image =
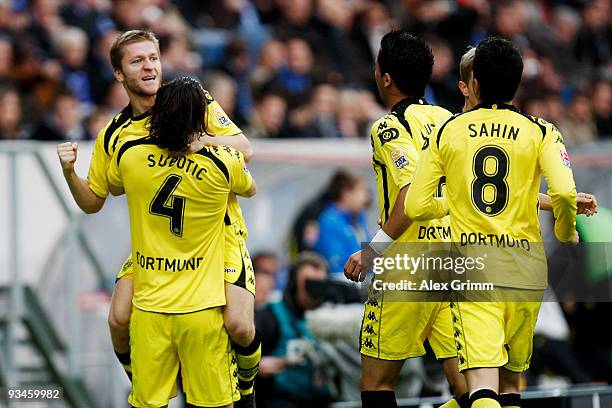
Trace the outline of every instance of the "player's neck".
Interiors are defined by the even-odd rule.
[[[149,111],[152,107],[155,101],[155,95],[146,97],[141,96],[131,95],[130,100],[130,104],[132,108],[132,114],[135,118],[135,116],[139,116]]]
[[[392,90],[387,96],[384,101],[385,105],[388,110],[390,110],[398,103],[404,99],[405,99],[411,96],[407,95],[397,92],[393,92]]]

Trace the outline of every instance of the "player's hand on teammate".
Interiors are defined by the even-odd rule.
[[[593,215],[598,212],[598,208],[597,201],[595,195],[590,194],[581,192],[577,194],[577,214],[583,214],[588,217]]]
[[[77,158],[78,146],[76,143],[70,142],[66,142],[58,145],[57,148],[57,152],[62,168],[65,173],[74,170],[74,166]]]
[[[346,263],[345,262],[344,271],[345,277],[350,280],[357,282],[362,282],[366,276],[369,269],[370,271],[374,258],[379,255],[368,245],[361,250],[356,252],[350,256]]]

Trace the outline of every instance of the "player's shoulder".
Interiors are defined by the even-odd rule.
[[[129,150],[134,148],[138,146],[146,146],[151,147],[156,145],[152,137],[150,136],[127,136],[117,142],[115,149],[114,156],[118,166],[121,162],[121,159],[125,157],[125,155]]]
[[[447,111],[449,115],[440,125],[437,132],[436,139],[436,146],[438,147],[440,146],[440,142],[443,136],[444,132],[448,130],[448,128],[461,123],[463,120],[468,119],[468,114],[473,111],[469,111],[452,114],[450,111]]]
[[[373,145],[377,144],[382,146],[386,143],[399,138],[404,128],[396,116],[390,113],[380,118],[374,122],[371,128],[371,136]]]
[[[563,143],[562,137],[560,133],[554,124],[549,122],[542,118],[527,114],[518,110],[517,112],[528,120],[532,124],[538,128],[541,132],[542,140],[548,135],[556,134],[557,138]]]
[[[115,139],[117,135],[117,131],[129,121],[131,117],[131,106],[129,104],[121,111],[109,119],[97,136],[96,143],[101,145],[108,156],[112,155],[113,151],[112,149],[115,144]]]
[[[239,165],[246,169],[246,165],[242,159],[242,153],[236,149],[225,145],[219,146],[207,146],[196,152],[196,154],[211,161],[212,163],[225,177],[229,182],[230,174],[230,169],[234,168]]]

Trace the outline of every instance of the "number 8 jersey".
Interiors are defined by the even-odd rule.
[[[127,138],[119,144],[112,157],[108,172],[108,185],[124,188],[127,196],[131,227],[132,257],[135,267],[133,304],[141,310],[168,313],[187,313],[225,304],[224,285],[224,262],[225,226],[224,222],[229,193],[241,194],[249,190],[253,181],[240,152],[227,146],[210,147],[188,154],[170,155],[167,150],[157,147],[149,137],[135,139]]]
[[[426,198],[437,187],[437,179],[446,175],[446,197],[451,218],[452,241],[464,246],[475,245],[491,248],[530,247],[539,260],[538,270],[542,270],[546,260],[541,245],[532,245],[541,242],[540,227],[538,217],[538,195],[542,174],[547,182],[556,220],[555,235],[562,242],[571,240],[575,231],[576,191],[569,159],[561,135],[553,125],[543,120],[519,112],[514,106],[502,104],[482,104],[469,111],[452,117],[441,127],[417,166],[413,184],[406,198],[407,215],[416,219],[428,219],[437,215],[441,210],[440,205]],[[516,277],[500,276],[497,283],[527,288],[541,288],[546,286],[545,274],[523,280]]]

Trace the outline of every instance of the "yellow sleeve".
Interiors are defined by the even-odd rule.
[[[98,196],[105,199],[109,193],[107,182],[107,170],[110,162],[111,156],[106,153],[104,142],[106,130],[114,120],[114,118],[109,121],[99,133],[95,141],[88,176],[88,183],[91,190]]]
[[[439,149],[435,141],[438,138],[433,135],[430,140],[434,141],[428,148],[422,151],[417,165],[412,184],[408,190],[405,201],[405,211],[407,216],[414,220],[424,221],[443,217],[448,214],[448,206],[445,198],[435,198],[434,195],[438,187],[440,178],[445,175],[443,170],[442,161]]]
[[[572,171],[570,167],[570,159],[563,142],[561,134],[553,125],[546,123],[546,133],[543,139],[538,156],[539,165],[548,185],[548,194],[551,198],[551,202],[555,221],[554,232],[557,239],[562,242],[567,242],[572,240],[575,234],[576,222],[576,189]]]
[[[241,194],[247,192],[251,187],[253,183],[253,179],[247,166],[242,153],[235,149],[228,146],[219,146],[218,152],[221,159],[225,164],[229,173],[229,185],[231,191],[237,194]]]
[[[206,132],[212,135],[221,136],[233,136],[242,133],[242,130],[237,126],[234,123],[224,111],[219,104],[206,90],[205,95],[208,102],[206,110]]]
[[[412,181],[419,155],[415,145],[409,133],[391,117],[388,115],[373,124],[372,128],[372,141],[374,154],[374,158],[382,164],[388,169],[394,183],[399,189],[411,183]]]
[[[117,163],[118,156],[122,142],[120,142],[113,154],[110,160],[107,171],[107,181],[108,185],[111,185],[116,187],[123,188],[123,184],[118,161]]]

